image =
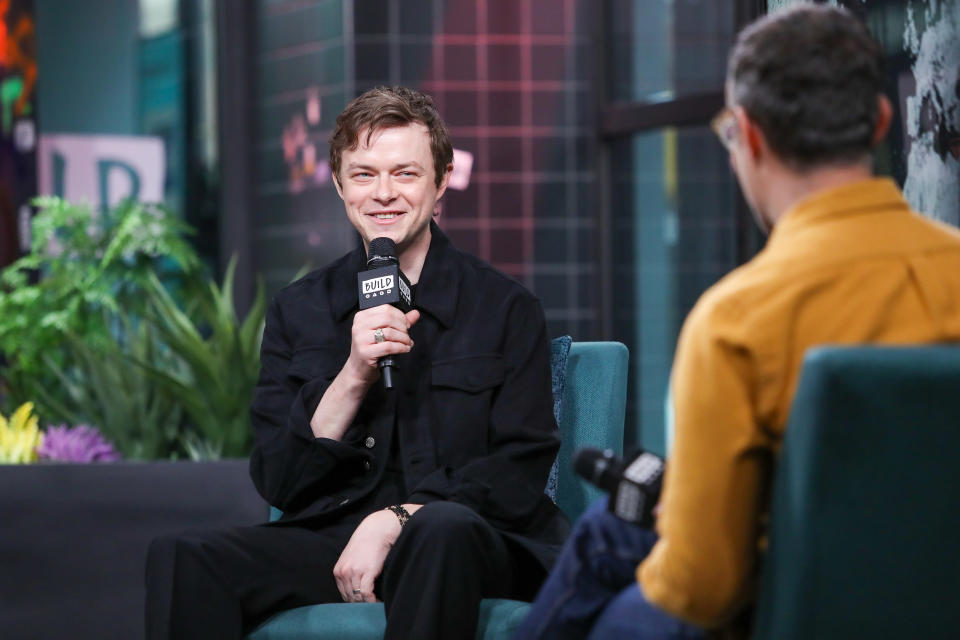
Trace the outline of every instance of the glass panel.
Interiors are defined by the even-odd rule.
[[[132,92],[138,104],[135,133],[159,137],[164,142],[165,164],[164,197],[166,205],[181,215],[197,231],[193,241],[209,264],[217,264],[219,221],[219,169],[216,108],[216,38],[213,0],[199,0],[183,4],[176,0],[139,0],[140,34],[137,51],[136,90]]]
[[[614,143],[611,149],[611,187],[614,275],[614,336],[628,345],[631,355],[626,446],[638,444],[658,453],[665,452],[664,411],[669,373],[681,323],[701,293],[737,264],[737,220],[738,190],[725,152],[707,126],[684,128],[666,128],[640,134]]]
[[[722,90],[727,53],[735,33],[735,3],[710,0],[608,0],[607,31],[610,37],[607,43],[607,57],[611,74],[608,86],[608,99],[615,101],[659,102],[702,92]]]

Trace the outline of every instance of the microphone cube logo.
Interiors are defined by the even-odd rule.
[[[394,286],[394,279],[393,275],[386,275],[384,276],[376,277],[365,280],[361,282],[362,293],[365,298],[369,299],[375,296],[389,295],[392,291]]]
[[[361,310],[385,304],[392,304],[405,313],[412,307],[410,286],[396,264],[385,267],[363,271],[357,273],[358,295],[358,305]]]

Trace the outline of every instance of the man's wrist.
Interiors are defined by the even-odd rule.
[[[369,380],[353,368],[349,361],[341,370],[334,382],[340,387],[340,393],[351,398],[361,400],[366,394],[374,380]]]
[[[385,508],[386,511],[389,511],[394,514],[400,524],[402,529],[403,525],[423,506],[422,504],[408,503],[402,503],[404,504],[395,505]]]
[[[411,516],[408,510],[402,505],[392,505],[385,508],[390,511],[398,518],[401,529],[406,525]]]
[[[329,385],[322,397],[310,420],[310,428],[316,438],[324,437],[339,441],[349,427],[370,385],[351,375],[345,366]]]

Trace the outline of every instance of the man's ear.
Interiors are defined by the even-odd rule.
[[[438,187],[437,193],[436,200],[439,200],[443,195],[448,185],[452,175],[453,168],[453,164],[449,163],[446,167],[445,172]]]
[[[893,108],[889,99],[885,95],[881,94],[877,97],[878,104],[877,119],[872,142],[873,146],[879,145],[884,138],[892,121],[893,113]]]
[[[737,120],[739,133],[742,143],[752,159],[756,160],[769,150],[769,146],[762,131],[750,117],[742,107],[737,107],[733,110]]]
[[[331,177],[339,196],[343,201],[343,196],[342,187],[338,176],[335,172]]]

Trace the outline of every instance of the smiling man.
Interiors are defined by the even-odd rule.
[[[263,497],[285,514],[271,525],[189,533],[155,540],[148,561],[148,638],[238,638],[278,611],[313,603],[384,601],[387,615],[386,638],[473,638],[482,597],[531,598],[557,555],[569,525],[543,491],[559,442],[552,410],[548,339],[541,304],[518,283],[452,246],[432,218],[452,171],[452,144],[431,99],[418,91],[397,87],[373,89],[354,100],[340,116],[330,141],[330,167],[350,221],[359,233],[364,246],[280,291],[268,312],[261,354],[262,369],[251,412],[257,441],[251,459],[251,477]],[[406,314],[388,304],[358,311],[357,272],[364,270],[371,240],[386,237],[396,244],[400,267],[412,284],[413,309]],[[379,383],[378,358],[393,354],[401,375],[391,392]]]
[[[413,281],[417,280],[430,244],[431,234],[430,225],[435,205],[446,189],[452,165],[440,166],[450,149],[443,150],[443,156],[435,162],[430,146],[430,134],[424,123],[414,123],[371,131],[369,127],[356,135],[363,136],[356,149],[345,149],[340,158],[330,158],[338,177],[335,183],[345,206],[348,218],[361,235],[366,249],[374,237],[388,237],[396,244],[402,260],[401,268]]]

